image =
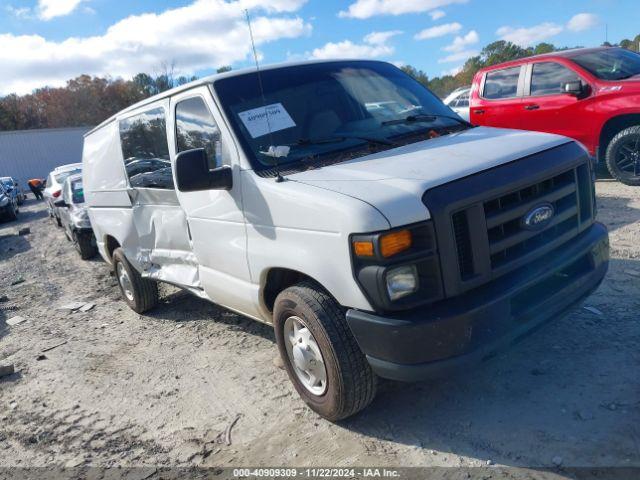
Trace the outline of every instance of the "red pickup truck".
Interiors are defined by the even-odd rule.
[[[640,185],[640,54],[620,48],[602,47],[603,48],[575,49],[525,58],[481,69],[475,76],[470,99],[470,119],[473,124],[555,133],[574,138],[583,144],[594,158],[604,160],[612,176],[628,185]]]

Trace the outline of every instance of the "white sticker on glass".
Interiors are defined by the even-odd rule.
[[[257,138],[266,134],[297,126],[281,103],[276,103],[266,106],[238,113],[240,118],[250,134],[252,138]]]

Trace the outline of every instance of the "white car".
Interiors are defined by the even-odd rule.
[[[61,197],[64,183],[67,178],[72,175],[78,174],[82,172],[82,163],[76,163],[72,164],[69,164],[58,167],[49,174],[46,180],[46,187],[43,192],[44,199],[48,208],[49,216],[55,220],[58,226],[62,226],[60,217],[55,202]]]
[[[453,114],[434,94],[390,63],[352,60],[307,62],[235,71],[208,77],[149,98],[111,117],[86,135],[83,154],[84,192],[100,255],[113,267],[125,302],[136,312],[142,313],[158,305],[158,282],[169,282],[205,299],[274,327],[278,349],[287,372],[298,393],[312,409],[331,421],[346,418],[367,406],[375,396],[378,376],[408,382],[446,374],[482,359],[546,321],[558,319],[577,305],[601,283],[608,266],[608,233],[595,219],[595,197],[589,155],[578,143],[557,135],[471,126]],[[411,105],[409,112],[394,116],[371,105]]]
[[[470,108],[469,103],[471,87],[462,87],[455,90],[444,99],[443,103],[451,108],[456,113],[465,120],[469,122],[470,116]]]

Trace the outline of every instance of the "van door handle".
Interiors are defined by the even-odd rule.
[[[475,112],[473,113],[480,115],[485,113],[485,111],[481,109],[477,109],[473,111]]]
[[[528,111],[535,110],[536,110],[540,108],[540,106],[536,104],[532,104],[534,105],[528,105],[523,108],[526,110],[530,110]]]

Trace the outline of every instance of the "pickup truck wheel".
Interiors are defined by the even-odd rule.
[[[98,252],[97,247],[94,242],[92,235],[84,234],[80,234],[77,232],[73,232],[73,242],[76,249],[80,255],[81,259],[86,260],[90,259],[96,256]]]
[[[611,175],[619,181],[627,185],[636,186],[640,186],[640,126],[632,126],[618,133],[610,142],[607,147],[606,154],[606,165]]]
[[[286,370],[298,393],[311,409],[330,421],[337,421],[348,417],[365,408],[375,398],[377,379],[346,323],[344,311],[336,301],[311,282],[302,282],[286,289],[277,296],[274,309],[274,324],[278,348]]]
[[[126,258],[121,248],[117,248],[114,252],[112,258],[117,280],[124,300],[131,309],[138,313],[144,313],[157,305],[158,301],[158,290],[157,283],[151,280],[143,278],[131,265]]]

